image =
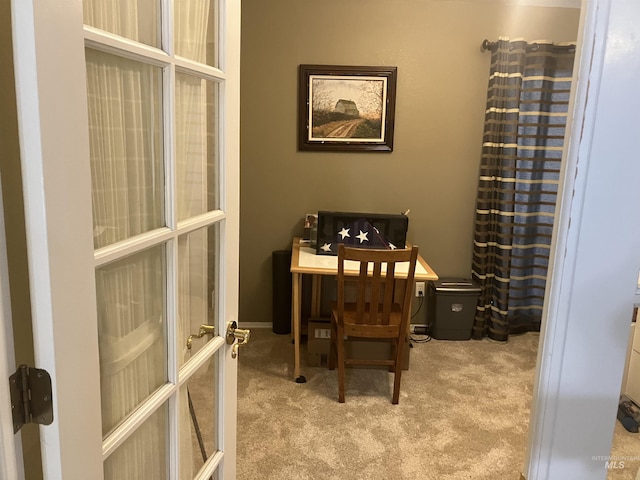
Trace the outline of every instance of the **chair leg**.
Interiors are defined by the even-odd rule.
[[[400,342],[403,340],[398,340],[398,343],[395,344],[395,354],[394,377],[394,386],[393,393],[392,404],[399,404],[400,383],[401,385],[402,364],[403,354],[404,349],[402,344]]]
[[[338,369],[338,399],[340,403],[345,403],[345,360],[344,337],[344,333],[342,328],[338,327],[336,334],[337,353]]]
[[[397,355],[397,345],[395,341],[392,341],[390,351],[391,349],[390,357],[391,359],[395,359]],[[393,365],[389,367],[389,372],[391,372],[395,373],[396,367],[395,369],[395,365]]]

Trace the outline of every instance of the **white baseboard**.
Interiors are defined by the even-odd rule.
[[[273,326],[272,322],[241,322],[239,325],[240,328],[256,329],[260,329],[265,328],[272,329]],[[423,324],[410,324],[410,333],[414,333],[415,326],[427,326]]]
[[[256,329],[263,328],[267,328],[271,329],[273,325],[272,322],[241,322],[239,325],[240,328]]]

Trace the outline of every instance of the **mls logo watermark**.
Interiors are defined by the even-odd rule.
[[[592,456],[592,461],[604,462],[605,470],[622,470],[632,462],[640,461],[640,456]]]

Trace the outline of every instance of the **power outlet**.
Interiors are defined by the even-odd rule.
[[[424,297],[425,295],[425,282],[416,282],[415,285],[416,290],[415,292],[415,296],[418,297]]]

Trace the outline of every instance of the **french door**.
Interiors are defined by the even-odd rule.
[[[54,421],[40,430],[45,479],[150,479],[235,478],[236,359],[227,339],[227,325],[237,320],[239,179],[239,66],[240,6],[237,0],[71,0],[64,2],[12,1],[15,67],[37,368],[47,369],[52,376]]]

